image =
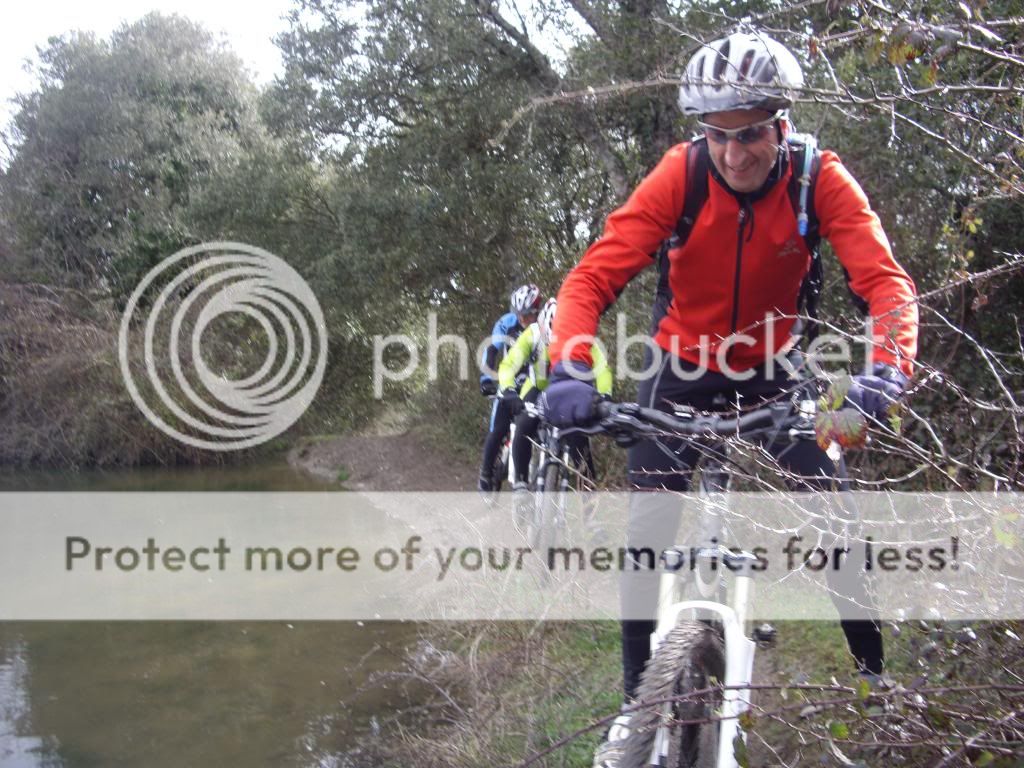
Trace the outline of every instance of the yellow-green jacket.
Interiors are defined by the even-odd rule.
[[[514,387],[516,374],[524,365],[529,364],[528,378],[523,384],[519,394],[522,398],[533,388],[543,391],[547,387],[550,362],[547,346],[542,343],[538,323],[533,323],[523,331],[501,361],[498,369],[499,391]],[[590,350],[593,362],[594,384],[599,394],[612,395],[613,375],[606,358],[596,343]]]

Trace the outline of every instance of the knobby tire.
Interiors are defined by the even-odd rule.
[[[717,632],[706,624],[693,621],[681,621],[668,635],[646,666],[637,695],[638,703],[660,701],[677,696],[688,696],[680,701],[638,709],[632,716],[620,768],[647,768],[653,747],[657,728],[667,724],[669,732],[668,768],[714,768],[718,760],[719,722],[711,720],[722,705],[722,690],[711,687],[723,682],[725,664],[722,642]],[[707,688],[713,689],[702,695],[691,695]],[[705,721],[686,725],[681,721]]]

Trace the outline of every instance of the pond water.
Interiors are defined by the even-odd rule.
[[[415,701],[416,692],[397,681],[383,682],[378,676],[400,669],[404,650],[415,641],[416,625],[404,623],[363,622],[9,622],[0,624],[0,768],[76,768],[90,766],[354,766],[360,763],[349,755],[355,736],[373,732],[379,720]],[[68,473],[0,472],[0,491],[291,491],[332,489],[278,462],[245,467]]]

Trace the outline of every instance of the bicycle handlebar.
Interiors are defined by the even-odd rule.
[[[642,437],[670,434],[674,436],[707,439],[750,436],[760,433],[788,431],[791,438],[814,438],[815,401],[801,401],[796,409],[790,402],[774,403],[737,415],[705,414],[693,412],[677,415],[631,403],[600,402],[596,406],[596,420],[593,425],[563,429],[562,432],[577,432],[587,434],[605,434]]]

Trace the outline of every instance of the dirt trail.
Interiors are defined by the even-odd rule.
[[[477,468],[431,445],[409,428],[403,415],[392,415],[361,434],[307,438],[289,452],[288,462],[292,466],[351,491],[463,491],[475,489]]]

